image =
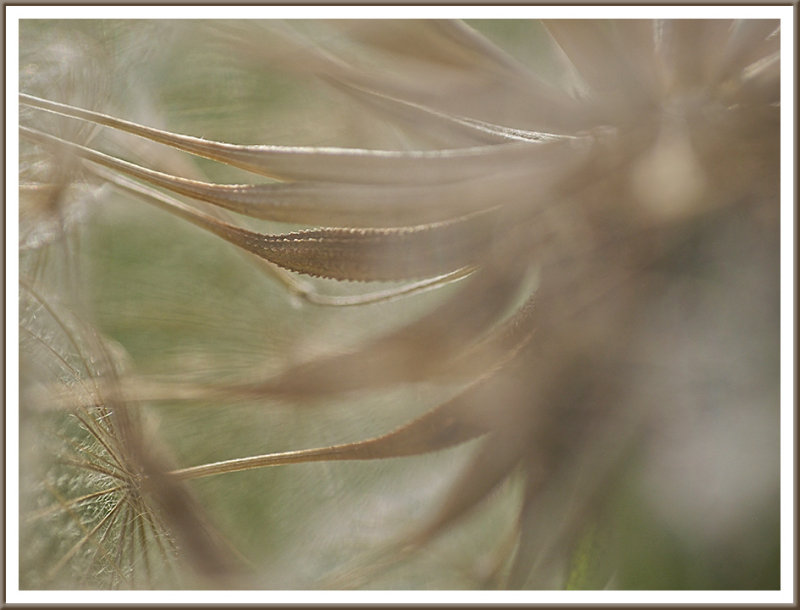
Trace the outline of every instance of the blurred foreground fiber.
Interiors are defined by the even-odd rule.
[[[779,379],[779,23],[753,20],[478,22],[360,21],[22,21],[20,33],[20,128],[21,588],[461,589],[474,588],[764,589],[778,587]]]

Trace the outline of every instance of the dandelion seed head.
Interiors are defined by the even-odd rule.
[[[590,576],[595,588],[642,586],[635,538],[672,530],[682,539],[705,538],[696,551],[718,563],[715,544],[729,541],[750,515],[773,510],[776,464],[766,442],[775,428],[775,346],[779,75],[775,23],[700,20],[544,21],[525,30],[532,57],[518,60],[502,40],[503,23],[395,21],[191,22],[30,25],[20,99],[25,238],[24,395],[31,426],[59,427],[68,463],[51,469],[53,505],[71,534],[48,533],[58,550],[44,575],[96,585],[196,584],[206,579],[225,587],[561,587]],[[600,553],[588,570],[581,552],[606,527],[623,531],[612,543],[616,574]],[[73,556],[98,576],[89,583],[68,569]],[[759,560],[778,548],[769,524],[763,533]],[[176,566],[176,575],[154,578],[154,565]],[[623,523],[626,511],[647,513],[641,524]],[[724,571],[702,584],[728,586]],[[736,451],[743,445],[759,457],[748,462]],[[131,66],[111,77],[106,62]],[[65,34],[47,43],[46,29]],[[83,90],[95,71],[106,75]]]

